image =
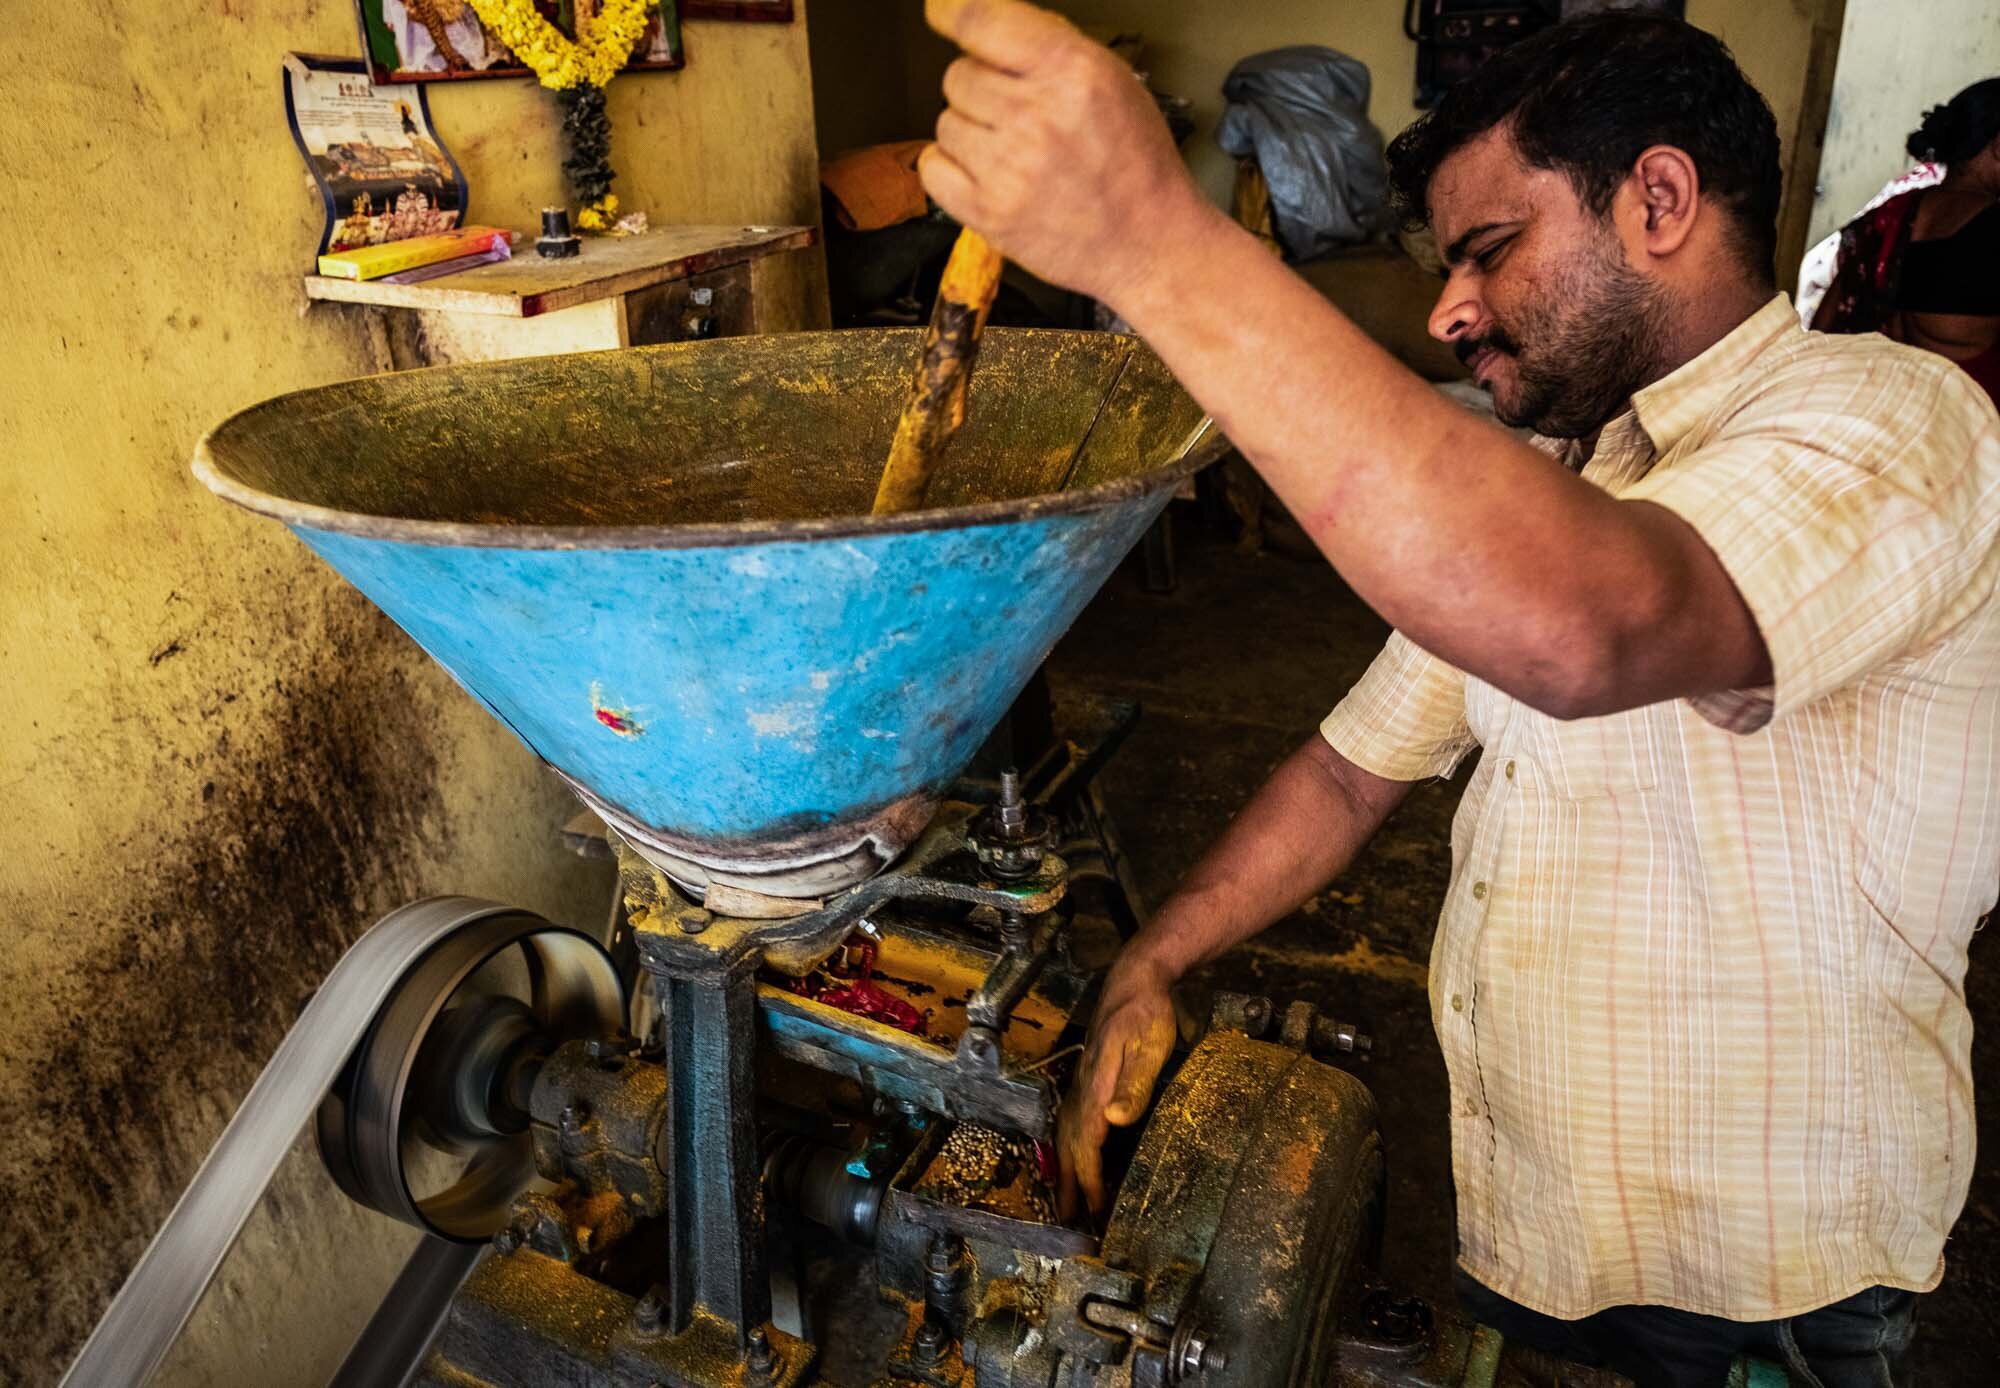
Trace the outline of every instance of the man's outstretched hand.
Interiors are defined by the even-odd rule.
[[[1059,1115],[1057,1145],[1060,1170],[1059,1199],[1063,1218],[1074,1217],[1079,1194],[1093,1213],[1101,1213],[1107,1204],[1101,1166],[1101,1149],[1110,1125],[1129,1126],[1143,1117],[1155,1083],[1178,1037],[1170,990],[1175,978],[1163,966],[1142,952],[1129,947],[1109,971],[1074,1082]]]
[[[948,106],[937,124],[937,143],[923,153],[919,168],[927,192],[954,218],[985,235],[1004,255],[1044,279],[1118,306],[1124,296],[1165,275],[1161,256],[1204,218],[1220,217],[1191,181],[1155,102],[1129,66],[1054,13],[1017,0],[926,0],[931,26],[965,50],[946,72],[943,87]]]

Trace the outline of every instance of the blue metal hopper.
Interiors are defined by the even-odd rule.
[[[890,862],[921,832],[951,782],[1079,611],[1164,506],[1177,482],[1222,446],[1155,357],[1129,337],[995,329],[987,335],[963,428],[931,491],[937,509],[882,519],[866,514],[917,348],[918,333],[898,330],[764,337],[450,367],[356,380],[281,397],[234,415],[200,443],[194,471],[218,495],[284,523],[406,630],[642,854],[698,893],[715,880],[781,897],[820,897],[854,884]]]

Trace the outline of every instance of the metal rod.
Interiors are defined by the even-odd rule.
[[[1054,490],[1059,493],[1067,490],[1085,453],[1086,447],[1123,379],[1136,350],[1136,344],[1129,346],[1119,362],[1117,370],[1109,386],[1102,395],[1083,436],[1079,440]]]

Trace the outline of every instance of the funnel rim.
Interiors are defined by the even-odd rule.
[[[209,449],[214,430],[197,444],[192,474],[214,494],[244,509],[295,527],[419,545],[517,550],[594,550],[716,548],[790,541],[850,538],[945,529],[1039,517],[1081,514],[1125,502],[1176,483],[1207,466],[1230,447],[1226,438],[1213,431],[1184,456],[1149,470],[1074,491],[913,511],[883,516],[862,513],[834,517],[663,525],[507,525],[376,516],[315,505],[277,496],[244,484],[222,471]]]
[[[291,391],[234,413],[208,430],[196,444],[190,469],[197,480],[221,499],[292,527],[423,546],[530,551],[687,549],[737,547],[777,542],[859,538],[1089,513],[1140,498],[1177,483],[1218,459],[1231,446],[1219,429],[1196,433],[1193,447],[1158,466],[1079,489],[876,516],[864,513],[824,517],[632,525],[517,525],[376,515],[315,504],[271,493],[238,479],[218,460],[212,445],[249,413],[345,384],[338,382]],[[423,367],[395,375],[506,368],[510,360]],[[1005,330],[1018,336],[1105,337],[1075,330],[1023,328]],[[698,344],[676,344],[664,347],[615,349],[571,356],[605,356],[634,351],[683,351]],[[885,330],[916,339],[920,328]],[[801,336],[835,336],[825,331]]]

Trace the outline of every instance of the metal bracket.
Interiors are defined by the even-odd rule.
[[[889,1217],[905,1223],[949,1232],[959,1236],[1050,1259],[1060,1259],[1095,1252],[1100,1245],[1093,1235],[1063,1225],[1020,1219],[936,1201],[915,1193],[891,1188],[884,1196],[884,1205]]]
[[[1080,1361],[1099,1368],[1128,1363],[1131,1388],[1173,1388],[1199,1375],[1204,1367],[1220,1369],[1225,1363],[1185,1314],[1202,1269],[1178,1259],[1144,1282],[1136,1274],[1109,1267],[1092,1257],[1074,1257],[1058,1270],[1050,1295],[1050,1310],[1045,1333],[1050,1342]]]
[[[968,1000],[966,1008],[967,1028],[960,1042],[960,1056],[968,1056],[968,1043],[976,1029],[997,1034],[1004,1029],[1014,1008],[1027,994],[1049,963],[1062,934],[1063,923],[1049,916],[1022,948],[1005,948],[987,976]]]
[[[1049,1294],[1049,1312],[1044,1330],[1049,1342],[1076,1359],[1095,1366],[1114,1366],[1122,1363],[1136,1340],[1142,1341],[1149,1337],[1150,1324],[1137,1308],[1144,1298],[1144,1285],[1137,1274],[1113,1267],[1090,1255],[1067,1258],[1057,1270]]]
[[[799,976],[816,967],[867,914],[898,899],[952,901],[1024,916],[1047,914],[1065,895],[1068,869],[1058,854],[1045,853],[1030,875],[1011,881],[997,880],[967,847],[970,821],[980,812],[973,805],[949,804],[941,810],[926,833],[897,866],[853,888],[831,902],[788,919],[744,919],[716,914],[689,899],[661,872],[628,848],[620,847],[621,875],[641,953],[654,971],[676,973],[702,967],[704,957],[753,946],[773,968]]]
[[[812,1067],[853,1078],[889,1098],[910,1101],[929,1112],[1046,1139],[1053,1133],[1055,1094],[1050,1082],[1039,1074],[1008,1074],[1001,1068],[995,1036],[986,1033],[994,1048],[990,1066],[982,1055],[950,1052],[936,1043],[766,984],[757,986],[757,1004],[768,1038],[778,1053]]]

